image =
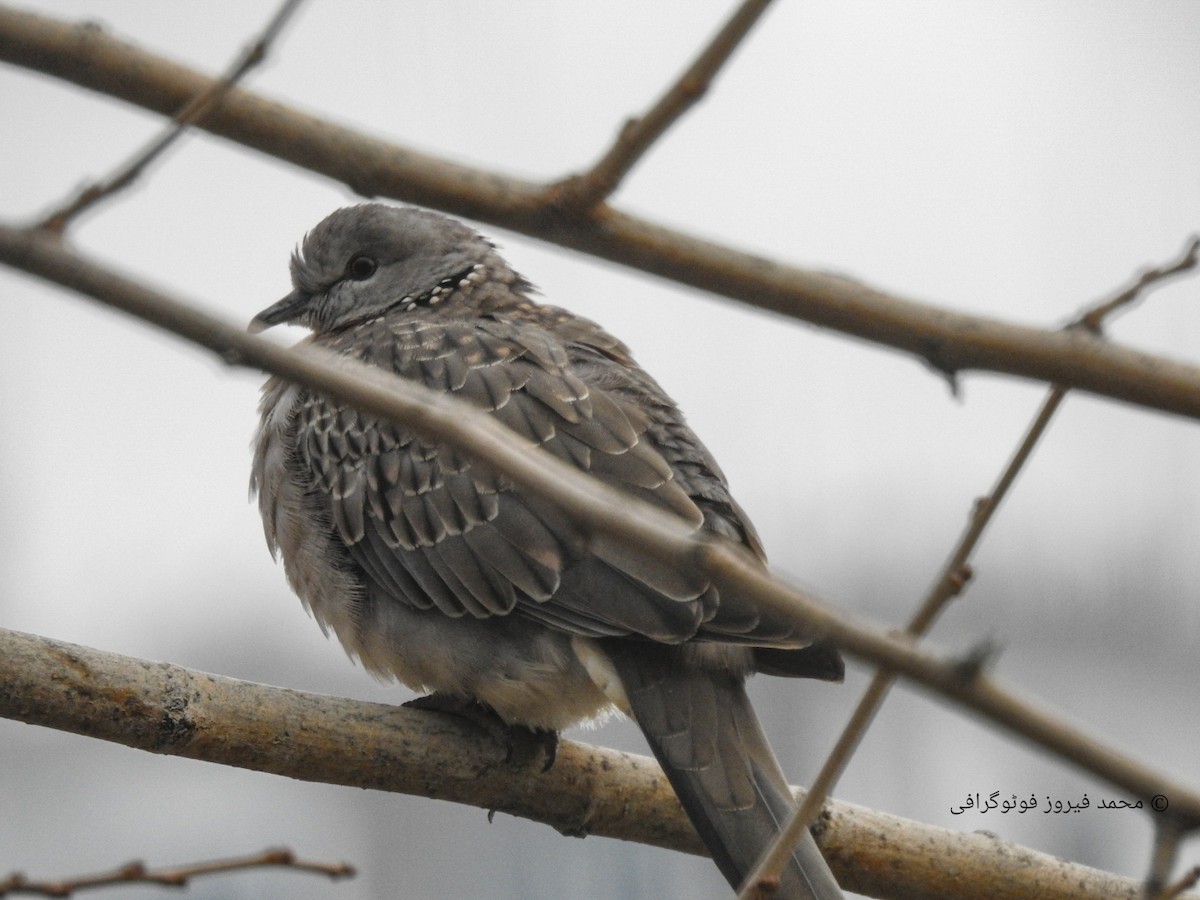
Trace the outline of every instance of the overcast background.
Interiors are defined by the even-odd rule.
[[[840,271],[929,303],[1049,328],[1178,249],[1200,223],[1200,3],[1182,2],[778,2],[704,100],[644,160],[613,202],[657,221],[797,264]],[[0,270],[0,625],[123,653],[294,688],[393,702],[410,695],[373,682],[308,620],[269,557],[246,488],[259,379],[52,287]],[[1043,395],[1043,386],[989,376],[965,376],[960,399],[915,360],[484,226],[550,300],[605,323],[678,400],[725,468],[780,571],[847,609],[890,625],[906,620],[958,535],[974,497],[989,487]],[[723,897],[723,884],[710,861],[598,838],[571,841],[543,826],[430,800],[324,786],[150,754],[20,724],[0,722],[0,868],[45,878],[104,868],[135,858],[170,864],[287,845],[307,857],[354,862],[362,875],[345,884],[274,870],[197,881],[191,897]],[[935,633],[936,647],[961,650],[985,636],[1003,645],[998,675],[1143,760],[1199,785],[1196,637],[1200,632],[1200,432],[1195,423],[1072,394],[978,555],[976,582]],[[592,163],[627,116],[645,110],[730,12],[733,2],[309,2],[247,86],[399,143],[529,179],[555,179]],[[77,247],[240,323],[288,291],[286,257],[306,229],[352,197],[345,188],[216,138],[193,134],[129,194],[88,216],[69,235]],[[1124,875],[1144,874],[1152,835],[1143,815],[1095,808],[1114,792],[912,689],[896,691],[836,792],[843,799],[949,828],[978,829]],[[23,222],[124,158],[161,127],[159,118],[57,81],[5,66],[0,69],[0,218]],[[275,10],[276,2],[46,2],[22,5],[85,21],[211,73],[221,70]],[[854,664],[844,687],[757,679],[752,688],[786,770],[799,783],[812,777],[868,675]],[[1195,363],[1200,345],[1200,283],[1177,281],[1110,327],[1116,341]],[[1073,816],[950,814],[969,793],[1093,802]],[[615,723],[582,738],[645,753],[634,729]]]

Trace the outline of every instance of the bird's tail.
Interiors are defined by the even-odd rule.
[[[682,665],[677,648],[648,645],[614,648],[609,654],[621,679],[634,716],[689,817],[728,882],[737,889],[786,822],[796,804],[738,677]],[[782,874],[779,890],[771,896],[780,900],[840,900],[843,895],[810,834],[804,833]]]

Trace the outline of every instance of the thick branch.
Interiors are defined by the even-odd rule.
[[[235,88],[201,128],[347,184],[361,195],[392,197],[484,221],[918,356],[943,373],[982,369],[1040,380],[1168,412],[1200,419],[1200,368],[1111,344],[1083,331],[1042,330],[944,310],[879,291],[848,278],[789,266],[706,241],[603,207],[587,215],[569,216],[554,204],[552,188],[460,165],[375,139]],[[74,26],[36,15],[0,7],[0,58],[122,99],[168,116],[211,84],[213,79],[107,36],[92,26]]]
[[[694,853],[704,852],[656,763],[648,758],[562,740],[554,766],[543,774],[540,764],[519,766],[505,762],[505,749],[461,718],[265,686],[0,629],[0,716],[123,744],[141,750],[208,761],[305,780],[396,792],[454,801],[542,822],[570,835],[596,834]],[[875,896],[932,900],[981,896],[1053,900],[1139,897],[1138,883],[977,834],[962,834],[834,802],[817,837],[840,882],[849,890]]]
[[[743,548],[692,528],[664,511],[599,482],[512,433],[495,418],[459,400],[375,368],[313,348],[286,349],[99,266],[68,250],[50,234],[0,227],[0,261],[78,291],[214,351],[230,364],[247,365],[337,397],[368,413],[406,424],[433,442],[448,444],[507,476],[521,486],[558,504],[594,543],[617,542],[625,553],[641,554],[647,566],[696,567],[723,590],[787,617],[815,636],[830,636],[844,652],[908,677],[982,714],[1004,727],[1146,801],[1158,793],[1170,798],[1170,815],[1187,828],[1200,824],[1200,795],[1066,724],[1064,719],[1014,695],[980,673],[979,668],[937,658],[846,613],[835,613],[808,595],[771,577],[752,561]]]

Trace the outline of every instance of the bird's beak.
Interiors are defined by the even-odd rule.
[[[250,322],[247,330],[251,333],[258,333],[268,328],[281,323],[292,321],[298,317],[311,299],[311,295],[299,289],[295,289],[279,301],[256,315]]]

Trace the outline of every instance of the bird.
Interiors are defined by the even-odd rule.
[[[638,724],[690,820],[729,884],[738,889],[796,804],[744,689],[752,672],[840,681],[844,662],[828,639],[813,639],[779,614],[721,590],[703,573],[669,566],[609,542],[594,541],[554,503],[522,489],[480,460],[325,394],[272,376],[263,386],[251,477],[271,554],[282,558],[287,581],[319,625],[374,674],[429,694],[424,708],[492,717],[505,727],[550,736],[549,761],[558,731],[618,710]],[[676,515],[696,532],[736,542],[765,569],[764,547],[716,461],[661,386],[637,364],[627,346],[589,319],[539,301],[535,287],[509,265],[493,243],[465,223],[428,209],[373,202],[337,209],[306,234],[290,259],[291,292],[253,318],[251,332],[286,323],[309,328],[305,342],[424,385],[484,410],[523,439],[610,486]],[[843,896],[817,845],[807,831],[787,862],[773,897],[827,900]]]

